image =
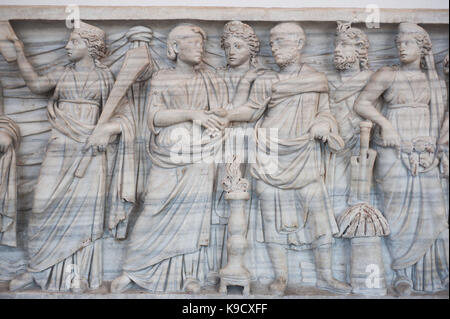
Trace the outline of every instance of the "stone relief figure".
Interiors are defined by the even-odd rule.
[[[430,37],[422,27],[412,23],[400,23],[396,41],[400,62],[400,66],[384,67],[375,73],[356,101],[354,109],[359,115],[376,123],[378,127],[375,131],[374,142],[378,155],[375,165],[375,176],[382,200],[380,208],[388,222],[391,232],[386,241],[392,258],[391,266],[395,273],[394,287],[400,295],[407,295],[413,290],[427,292],[434,292],[448,287],[448,224],[446,216],[444,198],[441,188],[436,150],[436,145],[444,118],[443,86],[436,73]],[[384,105],[380,111],[375,108],[378,97],[383,97]]]
[[[152,134],[149,148],[152,164],[149,175],[143,210],[139,216],[131,233],[123,268],[123,274],[112,282],[111,291],[116,293],[126,290],[131,282],[153,292],[174,292],[185,291],[191,293],[199,292],[202,286],[208,284],[209,273],[217,270],[213,265],[215,257],[208,248],[210,244],[211,220],[215,166],[213,161],[205,162],[197,155],[222,148],[223,135],[210,133],[221,131],[227,124],[226,119],[212,112],[221,113],[228,103],[228,95],[225,83],[217,74],[206,69],[202,63],[206,38],[206,33],[197,25],[183,24],[172,29],[168,36],[167,45],[167,56],[177,64],[174,69],[163,69],[154,74],[151,83],[151,92],[148,121]],[[176,156],[180,151],[186,156],[184,160]]]
[[[324,75],[311,67],[301,62],[301,52],[307,38],[302,27],[295,23],[281,23],[270,30],[270,40],[273,56],[281,71],[267,73],[255,81],[250,97],[251,102],[258,106],[264,104],[266,99],[270,99],[266,112],[256,125],[257,131],[256,141],[259,149],[256,158],[256,164],[252,164],[251,169],[252,176],[257,179],[256,191],[259,196],[263,222],[260,240],[266,243],[275,274],[275,280],[268,286],[273,294],[283,294],[286,288],[288,271],[287,260],[287,249],[313,249],[317,275],[317,287],[341,293],[349,293],[351,289],[349,285],[334,278],[332,274],[331,261],[331,244],[338,229],[323,177],[321,147],[322,143],[336,150],[342,148],[343,142],[338,133],[338,126],[329,109],[328,82]],[[260,157],[268,149],[277,147],[278,161],[276,169],[266,169]],[[268,128],[277,130],[278,134],[277,138],[258,133]]]
[[[440,137],[438,143],[440,162],[440,166],[442,177],[441,183],[442,182],[445,199],[446,207],[447,219],[449,212],[449,124],[448,101],[449,94],[448,96],[449,88],[448,84],[449,66],[449,54],[447,54],[443,62],[443,71],[446,77],[446,84],[447,88],[445,98],[447,105],[446,113],[444,121],[440,131]]]
[[[17,192],[16,183],[16,152],[20,143],[20,130],[13,120],[4,115],[3,100],[3,89],[0,82],[0,245],[4,245],[14,247],[17,245],[16,234]]]
[[[27,272],[10,281],[10,290],[14,291],[25,287],[35,282],[45,291],[69,291],[82,292],[88,289],[98,289],[102,283],[103,271],[102,241],[105,213],[105,203],[108,191],[115,192],[120,204],[110,206],[133,205],[135,193],[135,182],[128,179],[135,174],[126,170],[133,170],[134,123],[127,103],[123,104],[111,121],[95,127],[114,82],[113,73],[99,61],[105,54],[105,32],[97,27],[81,22],[80,27],[73,30],[65,47],[70,63],[64,67],[59,67],[46,75],[38,75],[26,58],[22,42],[18,40],[14,41],[19,69],[27,85],[34,94],[42,94],[53,90],[53,94],[48,103],[48,119],[52,126],[52,131],[35,190],[32,211],[29,222],[28,237],[29,241],[28,248],[29,262]],[[120,177],[110,188],[107,182],[108,165],[111,154],[116,154],[118,164],[113,174]],[[83,178],[74,176],[82,157],[92,154],[92,159]],[[119,135],[119,145],[116,151],[112,152],[110,142],[115,135]]]
[[[337,76],[329,78],[330,90],[330,109],[337,122],[340,134],[346,144],[340,152],[326,154],[326,182],[336,218],[339,218],[346,209],[355,203],[351,203],[350,189],[351,181],[351,157],[359,154],[359,125],[362,119],[353,111],[353,104],[373,73],[369,68],[368,58],[369,42],[367,35],[360,29],[352,27],[350,23],[338,22],[334,53],[334,64],[338,72]],[[339,275],[339,279],[346,280],[348,263],[346,249],[348,242],[337,238],[333,250],[334,268]]]
[[[244,135],[251,136],[252,131],[245,131],[245,129],[254,126],[254,120],[260,117],[265,108],[254,110],[250,109],[251,117],[246,117],[246,108],[239,108],[247,103],[251,87],[255,79],[265,71],[258,67],[257,57],[260,46],[260,42],[252,27],[239,21],[232,21],[225,24],[221,41],[221,45],[225,52],[227,64],[225,68],[218,70],[218,74],[222,77],[227,85],[229,104],[233,109],[227,109],[230,113],[229,120],[235,120],[229,127],[236,128],[235,135],[242,134],[241,145],[230,145],[230,150],[241,151],[243,156],[241,168],[245,180],[252,181],[248,168],[248,145],[244,141]],[[210,248],[216,256],[216,264],[219,269],[226,265],[227,258],[226,251],[227,227],[230,210],[229,202],[225,198],[226,193],[223,187],[222,182],[226,175],[225,164],[219,164],[216,173],[214,189],[215,199],[213,203],[212,226],[211,240],[215,242],[210,244]],[[258,207],[258,200],[254,195],[246,203],[246,211],[248,228],[247,235],[250,245],[247,263],[250,267],[256,268],[258,251],[265,247],[257,248],[253,246],[256,242],[253,240],[254,234],[253,220],[256,216],[256,211]],[[250,186],[248,192],[253,195]],[[238,113],[243,110],[242,114]]]

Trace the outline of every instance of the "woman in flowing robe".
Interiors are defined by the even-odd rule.
[[[449,263],[448,250],[448,224],[445,211],[445,203],[441,188],[436,150],[436,144],[444,117],[443,86],[436,73],[429,36],[423,28],[411,23],[401,23],[396,41],[401,62],[401,66],[385,67],[376,72],[355,103],[355,111],[378,125],[374,135],[374,141],[378,155],[375,167],[375,176],[381,195],[382,210],[390,226],[391,233],[387,239],[387,243],[392,259],[391,266],[395,273],[394,287],[399,294],[408,295],[412,290],[432,292],[448,288],[448,267]],[[383,97],[384,105],[380,113],[373,105],[378,97]],[[421,71],[421,65],[426,68],[426,72]]]
[[[105,204],[109,186],[107,182],[109,170],[106,164],[115,162],[110,197],[115,202],[111,204],[112,215],[120,222],[120,210],[125,210],[135,202],[135,188],[133,167],[134,125],[127,103],[123,103],[118,111],[109,122],[103,124],[92,134],[114,82],[114,77],[110,70],[99,61],[105,54],[105,33],[100,29],[82,22],[79,28],[74,29],[65,48],[71,63],[44,76],[38,76],[26,59],[21,42],[15,41],[19,69],[31,91],[38,94],[54,90],[48,104],[48,118],[52,126],[52,131],[35,190],[28,232],[28,248],[29,260],[27,272],[11,281],[10,290],[21,289],[35,282],[45,291],[69,291],[82,292],[88,289],[96,289],[101,286],[103,274],[102,255],[102,241],[105,213]],[[75,177],[81,158],[92,155],[92,159],[83,177]],[[117,150],[109,144],[111,137],[120,134]]]
[[[3,90],[0,83],[0,245],[16,247],[16,227],[17,199],[16,176],[16,152],[20,143],[20,132],[19,128],[14,121],[4,115],[3,104]]]

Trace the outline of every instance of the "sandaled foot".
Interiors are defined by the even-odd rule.
[[[317,288],[335,293],[342,294],[350,294],[352,290],[351,286],[348,284],[344,282],[337,280],[334,278],[329,278],[327,279],[318,279],[316,284]]]
[[[201,288],[201,286],[198,280],[191,279],[187,281],[184,287],[184,291],[187,293],[192,294],[197,294],[200,292]]]
[[[269,289],[272,294],[279,296],[281,296],[285,294],[286,287],[287,285],[287,279],[283,277],[278,277],[269,285]]]
[[[123,274],[122,275],[113,280],[111,284],[111,293],[121,293],[127,290],[132,282],[130,278],[127,275]]]
[[[19,276],[12,280],[11,281],[9,285],[9,289],[10,291],[14,291],[21,290],[32,284],[33,284],[34,281],[32,275],[28,272],[25,273]]]

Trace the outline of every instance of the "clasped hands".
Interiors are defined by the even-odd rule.
[[[230,121],[228,118],[228,112],[222,108],[210,110],[196,113],[193,117],[193,123],[198,121],[200,125],[207,129],[208,132],[212,134],[212,133],[222,131],[229,126]]]

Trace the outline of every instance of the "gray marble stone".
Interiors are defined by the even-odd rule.
[[[81,26],[73,30],[66,27],[66,7],[0,7],[1,47],[9,62],[0,57],[0,80],[3,91],[0,112],[0,192],[0,281],[0,298],[186,298],[226,298],[219,292],[221,272],[234,255],[245,266],[236,273],[228,271],[228,282],[250,281],[248,298],[355,298],[375,295],[379,298],[448,298],[448,198],[448,59],[443,61],[448,52],[448,10],[380,10],[380,28],[367,27],[368,13],[363,9],[302,9],[127,7],[114,8],[80,7]],[[247,181],[248,200],[226,196],[236,184],[221,185],[226,174],[225,163],[211,163],[195,157],[206,150],[216,155],[232,141],[233,134],[247,130],[248,142],[236,146],[248,151],[255,146],[256,162],[243,157],[240,172]],[[267,159],[258,149],[266,147],[276,153],[276,163],[284,172],[272,171],[260,163]],[[191,160],[179,163],[172,155],[173,139],[179,139],[178,149]],[[370,120],[374,128],[360,135],[360,126]],[[278,139],[265,136],[266,129],[277,129]],[[369,269],[361,245],[371,253]],[[9,37],[8,21],[17,39]],[[237,223],[228,228],[233,212]],[[422,228],[417,221],[427,220]]]

